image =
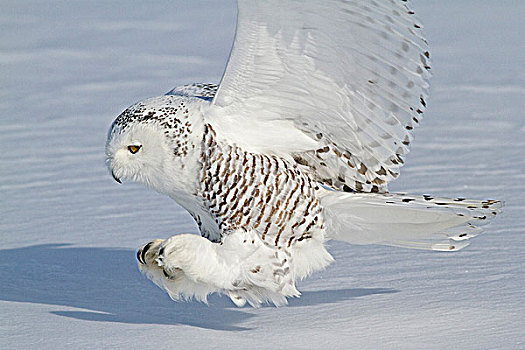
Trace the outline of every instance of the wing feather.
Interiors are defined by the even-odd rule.
[[[346,190],[382,192],[387,191],[387,183],[397,177],[412,140],[412,130],[421,120],[428,94],[430,71],[428,46],[419,21],[409,7],[409,2],[401,0],[323,0],[239,0],[238,22],[236,36],[230,59],[207,119],[215,128],[220,136],[250,151],[280,155],[292,158],[311,171],[318,180],[334,188]]]

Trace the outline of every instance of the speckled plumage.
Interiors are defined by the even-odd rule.
[[[277,247],[289,247],[293,244],[320,234],[319,232],[324,229],[324,218],[318,197],[319,185],[306,173],[300,170],[297,165],[274,155],[250,153],[234,145],[221,145],[215,141],[215,133],[210,125],[205,126],[202,157],[201,186],[198,195],[203,199],[205,207],[213,217],[217,225],[212,229],[204,227],[200,229],[207,238],[216,241],[220,241],[222,233],[242,228],[261,232],[261,240]]]
[[[405,1],[314,1],[240,0],[237,33],[233,51],[221,85],[195,84],[175,88],[165,95],[140,102],[127,109],[113,122],[106,147],[108,167],[117,181],[123,178],[141,182],[161,193],[169,195],[191,214],[199,226],[201,235],[183,234],[150,242],[138,250],[139,269],[175,299],[195,298],[204,301],[210,292],[226,293],[236,305],[269,303],[286,304],[286,298],[299,296],[294,282],[326,267],[334,260],[323,245],[329,238],[356,244],[380,244],[423,249],[453,251],[463,248],[502,207],[502,202],[439,198],[387,193],[387,183],[398,176],[413,137],[412,130],[420,122],[426,103],[430,65],[428,49],[419,23]]]

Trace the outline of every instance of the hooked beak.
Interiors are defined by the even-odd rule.
[[[122,183],[120,179],[117,177],[116,176],[114,173],[115,172],[112,172],[112,176],[116,182],[120,183],[120,184]]]

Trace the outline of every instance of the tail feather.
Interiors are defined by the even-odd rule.
[[[397,246],[409,248],[448,251],[460,250],[469,244],[469,240],[482,232],[482,226],[488,223],[490,218],[498,214],[503,206],[503,202],[493,200],[481,201],[475,200],[439,198],[428,196],[414,196],[403,194],[344,193],[328,190],[321,200],[327,214],[327,222],[330,238],[356,244],[377,244]]]

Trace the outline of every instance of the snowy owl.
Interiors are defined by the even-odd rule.
[[[107,165],[115,180],[127,179],[139,182],[172,198],[189,212],[198,224],[201,235],[181,234],[147,243],[136,252],[140,270],[174,299],[197,299],[205,302],[208,294],[216,292],[228,295],[236,305],[285,304],[288,297],[299,297],[295,282],[328,265],[334,260],[325,248],[325,242],[331,239],[357,244],[379,244],[421,249],[455,251],[468,245],[469,239],[481,233],[480,227],[500,211],[503,203],[493,200],[483,201],[388,193],[387,184],[398,176],[413,137],[411,132],[421,121],[428,93],[430,73],[430,56],[421,26],[406,0],[239,0],[237,30],[231,55],[220,85],[194,84],[173,89],[165,95],[144,100],[126,109],[112,124],[106,145]]]

